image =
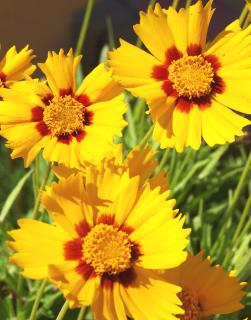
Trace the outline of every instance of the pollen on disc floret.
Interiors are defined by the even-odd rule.
[[[70,134],[76,131],[80,131],[84,129],[84,108],[83,104],[79,102],[70,95],[55,97],[51,100],[49,105],[45,107],[43,114],[43,120],[54,136],[58,136],[66,134]]]
[[[101,223],[93,228],[87,235],[83,240],[83,257],[86,263],[92,266],[97,274],[107,273],[111,275],[119,274],[119,273],[124,271],[131,267],[131,261],[132,255],[131,250],[133,245],[130,241],[127,233],[113,226]]]
[[[186,290],[182,290],[182,292],[178,294],[179,297],[183,304],[183,306],[182,306],[185,312],[185,314],[179,316],[179,319],[184,320],[199,320],[201,319],[200,314],[201,316],[201,310],[197,295],[191,291]]]
[[[211,85],[213,81],[214,75],[214,71],[211,63],[206,60],[201,54],[196,56],[185,56],[177,60],[174,60],[168,68],[169,75],[168,78],[172,83],[173,87],[177,92],[179,96],[188,97],[189,99],[194,98],[198,98],[210,94],[212,89]]]

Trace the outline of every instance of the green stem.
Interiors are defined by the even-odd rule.
[[[250,153],[245,166],[238,184],[231,203],[229,209],[227,210],[226,217],[227,220],[230,220],[235,209],[246,181],[246,179],[248,175],[251,168],[251,151]]]
[[[137,138],[136,129],[135,125],[131,108],[130,104],[128,104],[128,107],[126,115],[128,123],[128,130],[131,138],[132,146],[134,147],[137,143]]]
[[[33,180],[33,187],[34,197],[37,197],[37,195],[39,187],[39,156],[37,156],[34,161],[34,165],[33,178],[32,176]]]
[[[140,119],[142,117],[142,113],[145,112],[145,102],[144,100],[139,98],[136,102],[133,108],[134,108],[134,120],[136,124]]]
[[[248,226],[248,224],[245,225],[246,221],[247,221],[247,217],[251,207],[251,195],[250,195],[246,203],[245,207],[241,216],[240,220],[231,242],[231,247],[229,248],[227,253],[223,261],[223,267],[227,267],[229,263],[231,260],[233,253],[238,246],[241,241],[248,230],[249,229],[245,229],[244,225],[246,226]]]
[[[192,0],[187,0],[186,3],[185,7],[188,8],[191,6],[192,2]]]
[[[169,153],[169,149],[167,148],[164,152],[164,153],[158,167],[157,168],[155,174],[157,175],[164,167],[167,161]]]
[[[248,13],[244,22],[243,23],[243,29],[246,29],[248,26],[250,22],[250,13]]]
[[[154,128],[153,124],[146,133],[144,137],[142,139],[139,144],[139,146],[143,149],[151,136]]]
[[[173,0],[172,6],[174,9],[178,9],[177,8],[179,4],[179,0]]]
[[[250,195],[247,201],[244,209],[238,224],[237,228],[233,237],[233,238],[232,242],[235,243],[244,227],[245,223],[246,223],[246,219],[250,210],[251,206],[251,195]]]
[[[45,289],[46,285],[46,280],[42,280],[44,281],[42,282],[40,287],[38,291],[32,308],[31,314],[29,320],[34,320],[36,319],[36,315],[40,302],[41,299]]]
[[[175,171],[172,178],[172,183],[170,184],[170,188],[172,191],[173,187],[174,186],[175,186],[180,177],[180,176],[184,171],[185,168],[189,162],[189,161],[191,158],[192,154],[193,154],[191,149],[189,149],[182,162],[181,166],[176,170]]]
[[[22,302],[21,300],[23,288],[23,282],[24,280],[20,273],[18,276],[17,287],[17,304],[16,302],[17,315],[18,315],[22,307]]]
[[[239,18],[240,25],[242,26],[245,20],[247,15],[248,15],[249,10],[247,4],[246,4],[243,9]]]
[[[251,230],[251,220],[250,218],[247,222],[240,235],[236,241],[236,247],[240,245],[238,244],[240,244],[242,239],[243,239],[244,235],[248,233],[249,231],[250,228]],[[249,208],[250,210],[250,207]]]
[[[41,203],[40,202],[40,198],[41,194],[43,191],[46,185],[51,171],[52,165],[53,164],[49,163],[47,169],[45,173],[45,175],[40,187],[38,194],[36,198],[34,207],[31,218],[33,219],[37,219],[39,215],[39,211]]]
[[[69,302],[66,300],[59,313],[56,319],[57,320],[62,320],[66,314],[68,310],[69,306]]]
[[[85,316],[87,309],[86,307],[82,307],[80,310],[80,311],[76,320],[83,320]]]
[[[78,40],[75,51],[75,55],[79,55],[82,51],[87,32],[90,19],[92,11],[94,4],[94,0],[88,0],[88,1],[84,17],[81,28]]]
[[[177,156],[177,153],[175,149],[172,149],[171,155],[171,159],[170,164],[168,169],[169,179],[170,185],[174,185],[172,183],[172,178],[173,180],[175,166],[177,162],[176,160]]]
[[[251,207],[251,195],[250,195],[247,202],[243,212],[243,217],[241,217],[241,221],[242,219],[243,221],[244,222],[240,221],[240,223],[242,223],[243,228],[235,238],[236,244],[237,247],[246,233],[247,234],[249,229],[251,226],[251,220],[250,218],[246,221],[245,221],[247,216],[250,211]],[[246,224],[244,223],[246,222]],[[245,224],[245,227],[244,225]]]
[[[115,43],[114,38],[115,40],[113,29],[112,20],[110,16],[106,17],[106,24],[107,28],[108,38],[109,49],[111,50],[115,48]]]
[[[13,301],[12,297],[7,297],[9,298],[5,300],[6,302],[6,307],[9,318],[10,319],[15,319],[15,314],[13,305]]]
[[[244,168],[238,184],[233,196],[233,198],[230,205],[227,210],[226,213],[224,220],[224,224],[221,229],[217,238],[217,239],[221,239],[225,232],[229,222],[231,219],[242,191],[248,176],[250,170],[251,164],[251,151],[250,153]],[[215,253],[217,249],[218,245],[218,241],[217,240],[212,248],[211,253],[212,257]]]

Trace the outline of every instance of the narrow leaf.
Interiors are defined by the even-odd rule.
[[[5,203],[1,211],[0,216],[0,223],[3,223],[10,210],[18,196],[26,182],[29,178],[31,175],[33,171],[33,169],[32,169],[24,175],[19,181],[7,198]]]

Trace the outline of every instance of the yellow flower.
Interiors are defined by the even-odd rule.
[[[225,272],[219,265],[215,266],[211,266],[209,258],[202,260],[203,252],[201,252],[195,256],[188,254],[187,260],[178,267],[171,270],[166,270],[164,275],[165,279],[171,283],[178,285],[182,287],[182,292],[178,294],[183,304],[185,314],[177,317],[182,320],[198,320],[205,319],[209,316],[217,314],[228,314],[242,309],[243,307],[240,301],[244,294],[241,290],[245,283],[239,283],[235,277],[233,272]]]
[[[105,168],[101,163],[100,167],[91,166],[87,167],[85,176],[80,174],[72,175],[66,179],[62,178],[59,183],[53,183],[42,196],[42,202],[54,221],[53,225],[30,219],[22,219],[18,221],[20,228],[9,233],[15,241],[9,243],[12,248],[17,251],[11,258],[12,262],[24,269],[22,274],[26,277],[34,279],[41,279],[45,278],[57,284],[69,301],[71,307],[77,307],[83,305],[91,305],[97,319],[114,319],[126,320],[126,315],[137,320],[154,319],[176,319],[174,315],[182,313],[178,296],[179,287],[164,281],[158,270],[172,268],[185,261],[187,254],[183,251],[187,243],[188,229],[182,229],[184,219],[177,215],[177,210],[173,209],[175,201],[166,199],[170,191],[159,192],[160,187],[152,188],[147,181],[143,185],[138,175],[130,178],[127,170],[119,173],[116,167],[109,166]]]
[[[19,82],[13,85],[11,92],[6,90],[2,95],[4,99],[0,104],[0,113],[1,135],[8,140],[7,147],[13,148],[12,158],[24,157],[25,166],[29,166],[31,162],[43,147],[43,157],[48,160],[63,163],[69,167],[79,167],[83,161],[97,162],[104,157],[106,152],[113,147],[113,136],[121,134],[121,129],[127,123],[122,119],[126,108],[121,88],[111,77],[111,72],[106,70],[104,64],[100,64],[85,78],[77,90],[76,85],[76,72],[82,56],[74,57],[71,49],[66,56],[62,49],[58,54],[49,52],[46,62],[38,65],[46,76],[48,84],[31,79],[26,81]]]
[[[204,8],[200,0],[194,5],[178,12],[172,6],[168,10],[162,9],[158,3],[153,11],[150,7],[147,13],[140,12],[140,23],[134,26],[134,30],[150,53],[136,47],[121,39],[121,46],[110,54],[109,64],[114,74],[114,78],[135,95],[144,98],[148,104],[154,124],[153,138],[159,141],[162,148],[175,147],[179,153],[189,146],[195,149],[200,148],[202,136],[209,146],[234,141],[235,137],[243,135],[242,129],[251,122],[232,111],[251,114],[251,68],[250,64],[251,50],[250,26],[242,31],[237,20],[229,26],[206,48],[206,37],[208,28],[213,12],[210,0]]]
[[[17,53],[15,45],[9,49],[4,57],[0,62],[0,94],[1,92],[1,88],[7,88],[11,87],[14,82],[25,79],[25,77],[32,74],[36,68],[35,66],[31,64],[31,60],[35,57],[32,50],[27,46],[23,48],[20,52]]]
[[[155,158],[155,152],[150,148],[141,149],[141,147],[137,146],[133,149],[123,158],[122,145],[115,145],[113,150],[108,153],[104,159],[100,163],[100,168],[102,168],[103,172],[108,168],[112,168],[114,171],[115,169],[118,174],[122,174],[127,171],[130,178],[133,177],[138,176],[140,185],[143,185],[146,180],[148,179],[151,188],[159,187],[160,192],[166,191],[168,184],[168,179],[166,174],[164,171],[160,171],[158,174],[154,175],[154,171],[159,163]],[[87,167],[86,165],[82,165],[79,169],[72,169],[68,168],[61,164],[53,168],[54,173],[60,178],[67,178],[71,175],[81,173],[85,176]]]

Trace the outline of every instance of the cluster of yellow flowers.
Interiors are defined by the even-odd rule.
[[[22,157],[27,168],[42,149],[45,160],[59,164],[55,171],[59,179],[42,193],[41,202],[54,222],[50,224],[32,219],[22,219],[18,221],[19,229],[8,232],[14,241],[8,243],[16,252],[10,260],[23,269],[23,276],[33,279],[47,279],[58,286],[72,307],[90,305],[97,319],[127,320],[127,316],[139,320],[167,319],[200,320],[212,315],[230,313],[242,308],[243,286],[234,276],[233,272],[226,272],[219,266],[211,266],[209,258],[203,259],[203,253],[194,256],[186,251],[190,230],[183,228],[184,219],[175,208],[175,199],[167,200],[170,195],[163,172],[153,175],[157,163],[150,147],[136,146],[123,160],[121,148],[113,143],[114,135],[119,136],[126,123],[123,118],[126,108],[123,95],[124,88],[147,102],[154,127],[152,138],[160,143],[161,148],[174,147],[179,153],[189,146],[197,150],[201,144],[201,136],[209,146],[234,141],[235,137],[243,135],[243,128],[251,123],[241,113],[251,113],[251,27],[242,30],[238,21],[233,22],[206,47],[206,34],[213,12],[210,0],[205,7],[200,0],[194,5],[177,12],[174,8],[163,9],[159,4],[140,14],[140,22],[133,28],[149,52],[145,51],[122,40],[119,48],[109,53],[109,62],[100,64],[86,77],[77,89],[76,82],[76,72],[82,56],[74,57],[71,49],[66,55],[62,49],[57,53],[49,52],[46,62],[38,65],[46,77],[46,82],[29,77],[36,67],[30,63],[34,56],[27,47],[18,53],[13,46],[0,63],[1,95],[0,110],[1,135],[7,139],[7,147],[13,149],[12,158]]]

